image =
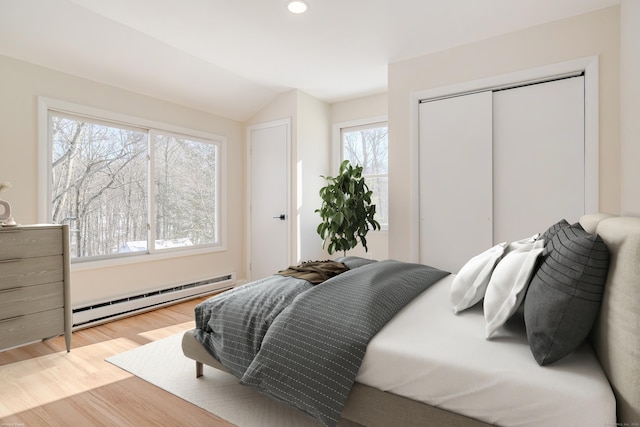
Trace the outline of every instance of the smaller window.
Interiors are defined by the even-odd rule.
[[[219,227],[217,211],[217,179],[218,145],[163,133],[153,133],[155,163],[155,230],[154,249],[159,250],[178,247],[217,244]]]
[[[373,202],[376,206],[376,219],[384,229],[388,229],[388,127],[386,122],[378,122],[364,125],[341,128],[341,160],[348,159],[351,163],[362,166],[366,183],[373,192]]]

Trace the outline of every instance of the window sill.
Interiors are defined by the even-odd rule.
[[[197,248],[187,250],[169,251],[158,253],[150,253],[114,258],[89,261],[83,261],[71,262],[71,272],[84,271],[103,268],[139,264],[161,260],[180,258],[204,254],[226,251],[226,247],[222,246],[208,246],[210,247]]]

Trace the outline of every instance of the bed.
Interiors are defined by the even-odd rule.
[[[640,425],[640,312],[637,308],[640,298],[640,218],[620,217],[603,214],[589,214],[580,218],[579,225],[553,224],[537,241],[555,242],[541,250],[533,237],[528,247],[536,247],[540,254],[531,268],[529,289],[524,300],[516,303],[518,310],[489,334],[486,305],[492,284],[466,303],[468,307],[454,314],[452,310],[453,291],[465,275],[465,266],[456,275],[423,270],[416,265],[399,266],[433,278],[433,282],[394,308],[379,329],[371,331],[352,386],[347,392],[340,414],[340,422],[371,426],[401,425],[406,426],[442,425],[453,426],[510,425]],[[575,348],[568,350],[554,342],[554,350],[545,353],[545,357],[559,348],[566,353],[553,360],[540,358],[533,326],[537,312],[546,309],[536,306],[534,281],[540,276],[563,236],[577,229],[606,244],[607,256],[601,290],[589,287],[589,293],[601,294],[596,303],[588,302],[595,321],[587,322],[586,339],[578,339]],[[182,344],[183,354],[196,361],[196,377],[203,376],[203,364],[241,376],[226,359],[203,345],[204,330],[197,328],[184,334]],[[271,316],[281,319],[289,314],[290,302],[310,288],[318,295],[323,287],[340,279],[368,275],[367,271],[381,270],[382,266],[353,258],[350,270],[315,286],[311,284],[290,294],[291,301],[281,301],[282,309]],[[490,276],[498,281],[501,264],[514,249],[498,256]],[[323,425],[335,425],[335,420],[315,416],[304,408],[298,408],[319,419]],[[276,324],[277,328],[299,323],[290,319]],[[271,395],[268,387],[264,393],[281,400],[283,396]],[[259,283],[253,282],[242,286],[259,287]],[[385,298],[396,301],[398,297],[385,294]],[[258,334],[267,337],[270,327]],[[250,355],[244,365],[252,363]],[[280,283],[281,277],[270,279]],[[263,348],[270,348],[270,341]]]

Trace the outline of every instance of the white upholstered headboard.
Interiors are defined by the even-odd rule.
[[[632,217],[620,217],[603,214],[587,214],[580,219],[580,223],[587,232],[596,233],[604,240],[610,251],[610,263],[599,317],[593,329],[591,341],[598,357],[609,379],[616,397],[617,419],[619,425],[637,425],[640,421],[640,242],[640,218]]]

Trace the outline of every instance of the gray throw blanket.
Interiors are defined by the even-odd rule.
[[[195,323],[199,330],[196,336],[205,344],[218,341],[209,351],[245,384],[256,387],[260,392],[298,408],[328,426],[336,426],[370,340],[392,317],[414,298],[434,283],[449,273],[427,266],[387,260],[358,267],[334,277],[314,287],[303,280],[281,276],[263,281],[261,285],[249,284],[237,289],[248,287],[248,304],[237,303],[223,321],[216,314],[204,324],[204,317]],[[261,313],[237,312],[237,308],[244,305],[251,311],[270,299],[276,304],[272,307],[267,305],[257,309]],[[260,293],[271,294],[271,297],[255,295]],[[219,331],[222,324],[227,333]]]

